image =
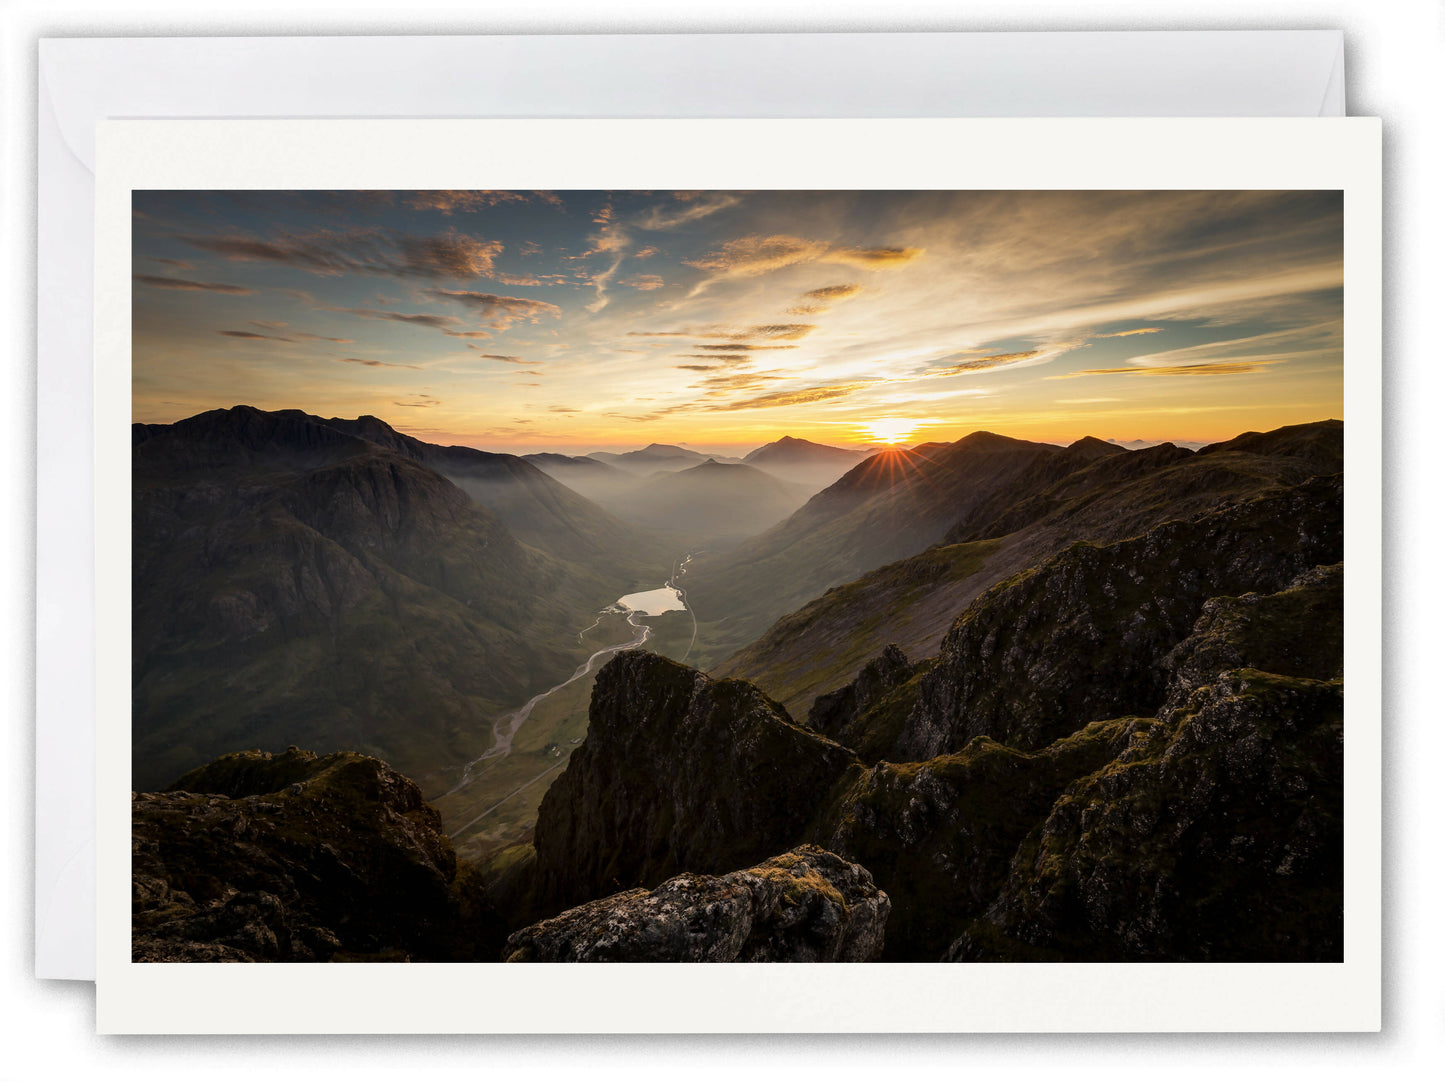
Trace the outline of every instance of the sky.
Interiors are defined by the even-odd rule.
[[[371,414],[424,441],[514,452],[626,450],[657,441],[737,454],[786,435],[838,446],[954,440],[978,430],[1062,444],[1081,437],[1206,442],[1342,414],[1342,200],[1340,192],[1157,191],[243,192],[135,192],[133,202],[133,420],[160,423],[235,404],[347,417]]]

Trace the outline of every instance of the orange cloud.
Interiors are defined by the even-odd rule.
[[[334,358],[337,362],[372,367],[379,367],[420,370],[420,366],[405,364],[398,364],[369,359],[349,357]]]
[[[1088,375],[1121,374],[1156,376],[1169,375],[1204,376],[1249,374],[1264,370],[1268,366],[1282,362],[1276,360],[1255,360],[1251,361],[1207,363],[1165,366],[1135,366],[1099,369],[1084,369],[1047,378],[1069,378]]]
[[[910,247],[881,247],[879,248],[849,248],[833,249],[829,251],[824,261],[843,264],[865,269],[880,269],[898,266],[911,262],[923,254],[925,249]]]

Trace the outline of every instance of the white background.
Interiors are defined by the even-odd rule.
[[[1431,459],[1441,360],[1433,326],[1445,289],[1440,265],[1442,168],[1442,12],[1435,0],[1212,0],[1204,16],[1192,5],[1101,0],[988,2],[699,0],[676,12],[660,0],[596,3],[532,0],[525,5],[416,3],[367,9],[360,0],[251,0],[249,4],[164,2],[75,5],[0,1],[0,99],[5,127],[0,248],[3,252],[6,394],[0,396],[0,535],[6,573],[0,581],[0,692],[9,722],[0,785],[0,1015],[7,1038],[0,1047],[0,1079],[52,1077],[132,1078],[173,1071],[289,1079],[333,1068],[360,1079],[458,1070],[491,1074],[570,1070],[601,1078],[682,1069],[712,1077],[739,1071],[861,1074],[930,1071],[1121,1077],[1217,1078],[1221,1073],[1352,1078],[1377,1070],[1395,1077],[1425,1077],[1445,1064],[1445,965],[1440,900],[1445,886],[1434,796],[1445,757],[1445,724],[1431,692],[1440,653],[1431,615],[1441,591],[1433,528],[1440,489]],[[1349,112],[1385,118],[1386,201],[1385,540],[1385,1030],[1381,1035],[1117,1038],[1112,1036],[804,1038],[99,1038],[93,1035],[93,986],[31,979],[32,813],[34,413],[34,196],[35,38],[42,36],[322,33],[473,33],[1154,29],[1263,29],[1340,28],[1346,32]]]

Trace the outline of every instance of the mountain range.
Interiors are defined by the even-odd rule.
[[[517,703],[584,654],[575,618],[619,595],[656,539],[639,516],[612,516],[520,459],[414,442],[370,417],[351,422],[237,407],[166,426],[135,426],[136,779],[135,817],[137,959],[458,960],[1334,961],[1342,957],[1343,425],[1323,420],[1192,449],[1165,444],[1132,451],[1092,438],[1063,447],[986,434],[867,456],[781,521],[729,548],[706,546],[686,568],[694,638],[726,658],[706,672],[644,650],[623,650],[597,673],[579,746],[555,750],[532,830],[477,862],[459,856],[424,798],[447,764],[478,754],[503,703]],[[740,491],[735,507],[763,499],[761,465],[702,461],[645,478],[678,510],[694,493]],[[705,499],[686,513],[704,534],[727,526]],[[360,889],[366,917],[350,923],[342,898]],[[327,850],[342,856],[316,877],[302,871]],[[342,843],[324,808],[347,809]]]
[[[235,406],[168,425],[133,426],[133,774],[137,787],[156,786],[236,746],[342,746],[376,754],[423,778],[484,751],[496,714],[568,673],[587,652],[577,641],[577,627],[649,573],[661,579],[671,562],[646,535],[620,522],[515,457],[420,444],[370,417],[351,422]]]

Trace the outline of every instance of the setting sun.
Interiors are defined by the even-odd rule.
[[[919,425],[919,421],[902,418],[884,418],[864,423],[864,428],[873,442],[885,444],[898,444],[908,439]]]

